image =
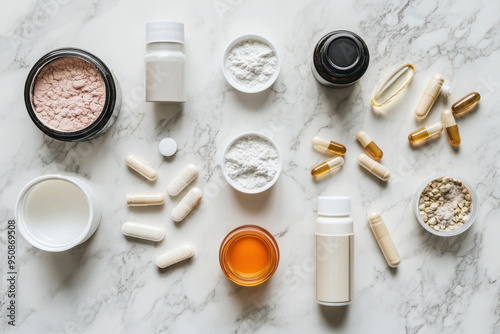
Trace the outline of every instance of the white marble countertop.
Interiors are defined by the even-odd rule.
[[[199,1],[71,1],[61,0],[5,2],[0,15],[0,143],[1,253],[6,251],[6,222],[13,214],[15,200],[22,187],[32,178],[49,173],[76,173],[91,182],[104,207],[101,225],[90,241],[66,253],[53,254],[40,251],[18,236],[17,333],[137,333],[170,332],[176,333],[325,332],[333,330],[349,333],[500,333],[499,191],[500,112],[500,4],[497,0],[440,2],[354,1],[280,1],[221,0]],[[46,137],[30,121],[23,102],[24,81],[32,65],[46,52],[65,46],[79,47],[97,55],[116,73],[122,88],[124,103],[116,124],[103,136],[87,143],[62,143]],[[324,308],[316,305],[314,291],[314,238],[316,198],[322,195],[351,195],[355,225],[355,298],[348,308]],[[189,78],[189,102],[182,107],[156,105],[143,102],[145,22],[156,18],[185,22]],[[480,200],[479,216],[470,230],[457,238],[442,239],[430,235],[416,222],[411,203],[416,188],[427,178],[446,171],[461,175],[475,184]],[[265,131],[277,141],[284,156],[284,171],[272,190],[256,197],[238,194],[224,181],[219,164],[222,148],[234,135],[250,130]],[[229,231],[248,222],[267,228],[277,239],[281,254],[279,269],[268,283],[254,288],[242,288],[225,279],[217,262],[220,243]],[[230,40],[243,33],[260,33],[272,41],[280,51],[282,61],[281,74],[271,90],[254,96],[238,93],[225,82],[220,66],[222,50]],[[457,151],[450,146],[445,136],[416,150],[410,147],[406,136],[419,126],[412,113],[425,84],[433,73],[441,73],[451,86],[451,100],[439,99],[427,120],[438,121],[441,109],[473,90],[482,93],[480,108],[458,121],[463,143]],[[325,34],[336,29],[350,29],[364,38],[372,55],[368,71],[358,84],[349,89],[331,90],[316,83],[309,66],[313,45]],[[162,208],[132,209],[125,207],[126,192],[161,190],[183,166],[193,161],[202,169],[194,185],[204,188],[203,204],[181,224],[172,223],[168,214],[178,200],[169,198]],[[394,69],[410,61],[418,70],[404,98],[385,116],[376,116],[370,109],[370,96],[377,84]],[[346,163],[340,172],[321,182],[313,182],[309,169],[326,158],[311,149],[311,138],[318,133],[347,145]],[[393,173],[386,185],[357,166],[356,157],[362,150],[354,137],[361,128],[372,135],[385,152],[383,162]],[[399,269],[390,271],[366,222],[366,214],[371,210],[381,211],[403,259]],[[166,239],[157,245],[130,240],[121,235],[120,226],[126,220],[146,222],[166,228]],[[161,271],[153,264],[157,254],[188,242],[198,250],[194,259]],[[156,183],[148,183],[125,166],[124,157],[132,152],[151,162],[161,173]],[[157,143],[166,136],[176,139],[180,149],[173,159],[164,159],[158,152]],[[1,256],[2,292],[0,333],[9,329],[5,315],[6,256]]]

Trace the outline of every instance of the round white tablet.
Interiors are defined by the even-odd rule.
[[[176,141],[170,138],[165,138],[160,141],[159,146],[159,150],[162,155],[167,157],[171,156],[175,154],[177,150],[177,145]]]

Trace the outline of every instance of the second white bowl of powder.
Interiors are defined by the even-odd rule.
[[[223,153],[221,166],[224,177],[233,188],[241,192],[249,194],[255,194],[263,192],[271,187],[278,179],[282,169],[282,159],[280,151],[276,142],[269,137],[259,132],[246,132],[232,139],[228,144]]]
[[[276,80],[280,71],[280,59],[276,48],[270,41],[260,35],[252,34],[245,34],[235,39],[229,43],[224,52],[222,66],[223,74],[230,85],[241,92],[250,93],[256,93],[264,91],[272,85]]]

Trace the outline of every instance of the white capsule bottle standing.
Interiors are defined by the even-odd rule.
[[[318,197],[318,217],[316,221],[316,299],[319,304],[329,306],[341,306],[350,304],[352,300],[353,282],[353,245],[354,241],[353,222],[350,216],[351,210],[351,200],[349,197],[337,196]]]
[[[155,21],[146,23],[146,40],[147,44],[146,48],[145,63],[146,72],[145,79],[145,93],[147,102],[179,103],[187,101],[187,86],[186,57],[184,54],[184,24],[179,22],[161,21]]]

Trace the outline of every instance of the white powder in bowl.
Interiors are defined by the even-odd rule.
[[[226,67],[236,81],[241,85],[247,88],[256,88],[263,85],[270,80],[277,69],[278,63],[277,56],[268,45],[255,39],[248,39],[237,44],[229,51],[226,63]]]
[[[266,138],[255,135],[248,135],[236,140],[229,148],[224,158],[225,169],[229,177],[235,182],[242,187],[249,190],[261,188],[273,180],[278,172],[280,160],[277,149]]]

